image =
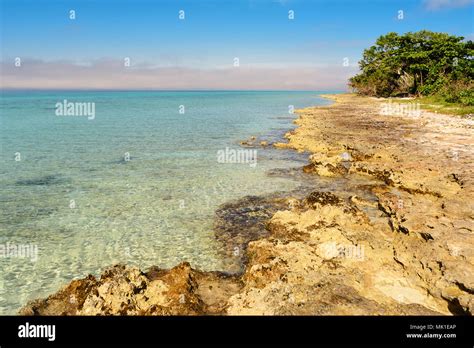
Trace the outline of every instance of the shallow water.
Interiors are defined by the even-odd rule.
[[[295,189],[299,183],[289,178],[265,175],[272,169],[300,166],[301,157],[288,151],[257,148],[257,166],[246,163],[218,163],[217,156],[218,150],[241,149],[238,142],[255,135],[274,142],[292,127],[288,105],[299,107],[329,103],[314,92],[4,92],[1,97],[0,220],[0,245],[35,245],[38,249],[37,260],[32,260],[34,255],[0,257],[0,314],[14,314],[27,300],[48,295],[72,279],[83,277],[89,273],[97,275],[104,267],[121,262],[146,268],[152,265],[171,267],[184,260],[203,270],[225,270],[226,264],[212,230],[214,212],[220,204],[250,194],[256,195]],[[84,116],[56,116],[55,105],[65,99],[71,102],[95,102],[95,119]],[[184,114],[179,113],[180,105],[184,105]]]

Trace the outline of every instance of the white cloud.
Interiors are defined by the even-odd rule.
[[[356,66],[344,67],[340,65],[287,67],[283,66],[246,66],[211,69],[201,69],[177,67],[153,67],[153,65],[143,64],[126,68],[121,60],[107,59],[96,60],[87,65],[64,61],[49,61],[25,59],[20,67],[14,67],[13,60],[1,62],[1,66],[3,78],[1,88],[65,89],[257,89],[273,89],[306,90],[329,89],[345,89],[347,85],[347,79],[358,71]]]

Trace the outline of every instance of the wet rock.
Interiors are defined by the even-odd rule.
[[[216,238],[221,244],[225,254],[223,256],[228,259],[233,261],[232,270],[236,272],[241,272],[246,260],[246,249],[249,242],[267,236],[269,232],[266,227],[267,222],[278,210],[285,209],[291,206],[292,198],[287,194],[274,194],[266,196],[248,196],[233,202],[225,203],[217,209],[215,214],[214,227]]]

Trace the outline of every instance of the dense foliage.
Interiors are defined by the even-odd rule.
[[[394,33],[389,33],[378,38],[374,46],[364,50],[363,57],[359,64],[361,72],[350,79],[349,85],[360,94],[385,97],[394,96],[420,96],[437,95],[447,102],[458,103],[465,105],[474,105],[474,43],[470,40],[466,41],[462,37],[428,31],[420,31],[415,33],[411,32],[401,35]]]

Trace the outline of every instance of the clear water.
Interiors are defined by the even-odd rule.
[[[212,230],[214,211],[222,203],[250,194],[260,194],[293,189],[299,184],[289,179],[265,176],[269,169],[296,166],[296,159],[283,150],[257,149],[257,167],[239,163],[217,163],[217,151],[227,148],[239,149],[239,141],[256,135],[273,141],[292,126],[288,105],[299,107],[328,103],[313,92],[44,92],[3,92],[1,97],[0,218],[0,244],[35,244],[38,248],[38,259],[0,256],[0,314],[13,314],[28,300],[52,294],[72,279],[100,273],[105,267],[120,262],[137,265],[144,269],[152,265],[171,267],[184,260],[203,270],[225,270],[229,262],[223,258]],[[95,102],[95,118],[91,121],[85,116],[56,116],[55,104],[65,99],[71,102]],[[184,114],[179,113],[179,105],[184,105]]]

